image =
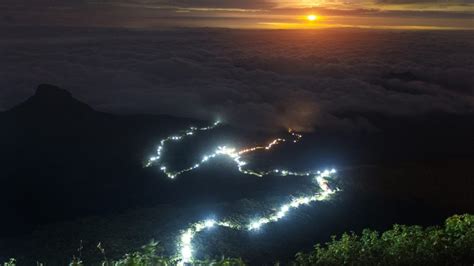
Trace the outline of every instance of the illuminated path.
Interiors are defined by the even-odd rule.
[[[202,160],[187,168],[176,171],[170,171],[161,161],[162,154],[163,150],[168,143],[182,140],[183,138],[191,136],[200,131],[207,131],[215,128],[221,123],[218,121],[211,126],[200,128],[192,127],[180,134],[174,135],[161,140],[157,150],[157,155],[148,160],[147,167],[158,164],[162,172],[168,177],[173,179],[180,175],[198,168],[204,164],[219,156],[226,156],[233,160],[241,173],[261,177],[269,175],[278,176],[313,176],[318,186],[313,194],[301,197],[297,197],[286,203],[280,206],[271,214],[249,222],[245,224],[241,224],[225,220],[204,220],[190,225],[187,229],[182,232],[178,241],[179,254],[177,254],[179,265],[190,263],[193,261],[193,252],[192,241],[195,235],[204,230],[212,228],[216,226],[225,227],[237,230],[246,231],[258,230],[264,225],[269,223],[276,222],[286,216],[290,210],[314,202],[327,200],[339,190],[334,190],[329,187],[327,178],[331,177],[336,173],[336,169],[320,171],[297,172],[279,169],[275,169],[267,171],[258,171],[244,168],[247,162],[242,159],[242,156],[259,150],[270,150],[276,145],[289,141],[296,143],[302,138],[302,135],[289,130],[290,140],[282,138],[275,139],[265,146],[258,146],[237,150],[236,148],[224,146],[219,146],[213,153],[203,156]]]

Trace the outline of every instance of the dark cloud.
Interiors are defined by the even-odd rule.
[[[276,6],[275,2],[264,0],[241,0],[237,1],[229,0],[125,0],[121,1],[111,0],[13,0],[5,0],[1,5],[6,7],[10,6],[17,7],[22,7],[26,9],[30,8],[51,7],[76,7],[96,5],[121,5],[132,4],[140,6],[170,7],[193,8],[230,8],[253,9],[265,9],[272,8]]]
[[[144,3],[148,4],[163,5],[181,7],[191,7],[214,8],[231,8],[254,9],[265,9],[272,8],[276,6],[275,2],[273,2],[266,0],[241,0],[237,1],[227,0],[163,0],[141,1],[137,0],[138,3]]]
[[[474,108],[473,76],[474,72],[474,39],[469,32],[455,32],[435,31],[417,32],[342,30],[298,31],[187,30],[144,31],[73,29],[23,29],[6,34],[0,46],[2,60],[0,64],[0,109],[6,109],[30,95],[38,83],[53,83],[68,89],[78,98],[101,110],[124,113],[161,113],[210,119],[221,117],[233,124],[245,127],[275,129],[283,127],[311,130],[315,126],[365,130],[375,129],[365,118],[343,119],[334,114],[349,112],[360,113],[369,112],[408,116],[434,112],[457,113],[472,113]]]

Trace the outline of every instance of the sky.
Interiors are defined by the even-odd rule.
[[[287,127],[309,132],[316,127],[369,131],[377,130],[363,114],[371,113],[400,116],[416,116],[433,113],[471,115],[474,111],[474,34],[474,0],[322,0],[318,1],[274,0],[2,0],[0,4],[0,59],[0,110],[6,110],[33,94],[37,84],[48,83],[70,90],[75,96],[99,110],[115,113],[139,113],[166,114],[210,120],[223,119],[234,125],[248,128],[277,130]],[[306,19],[311,13],[319,17],[314,22]],[[356,114],[347,119],[340,116],[347,113]],[[295,30],[269,30],[265,29],[299,29]]]
[[[474,0],[5,0],[0,3],[1,24],[6,25],[88,26],[101,27],[150,28],[201,27],[276,29],[314,29],[332,27],[345,27],[395,29],[474,29]],[[318,15],[317,21],[308,21],[307,16],[311,14]]]

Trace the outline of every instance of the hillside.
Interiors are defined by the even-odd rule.
[[[70,217],[130,207],[146,200],[143,190],[144,184],[153,182],[137,174],[142,168],[143,152],[152,153],[157,139],[173,130],[185,127],[191,123],[200,123],[189,119],[152,115],[120,116],[99,112],[72,97],[69,92],[51,85],[40,85],[33,96],[10,110],[0,114],[0,123],[2,127],[0,134],[0,159],[2,163],[2,174],[0,178],[0,199],[3,204],[2,213],[10,219],[2,219],[2,223],[8,222],[6,226],[1,227],[0,233],[14,233],[16,228],[22,231],[38,223],[46,223]]]
[[[34,263],[36,259],[65,264],[82,239],[90,248],[100,241],[111,248],[110,255],[115,259],[130,250],[136,249],[153,238],[164,242],[166,255],[174,255],[176,234],[183,228],[207,215],[247,215],[261,212],[313,185],[304,178],[271,176],[260,178],[243,174],[237,170],[232,161],[222,159],[172,180],[164,175],[156,165],[144,169],[145,161],[153,155],[160,140],[192,125],[207,126],[207,122],[157,115],[117,115],[100,112],[76,99],[67,91],[51,85],[40,85],[33,96],[10,110],[0,114],[0,159],[2,166],[0,199],[3,216],[0,232],[0,253],[18,258],[20,262]],[[474,132],[469,115],[448,115],[430,114],[423,118],[389,117],[373,114],[366,114],[377,127],[377,131],[350,133],[318,128],[315,132],[305,133],[300,143],[278,147],[274,152],[250,156],[255,168],[279,167],[310,170],[338,167],[338,184],[342,191],[334,200],[302,208],[281,223],[268,226],[268,234],[248,235],[225,231],[198,237],[199,255],[243,257],[254,264],[270,263],[278,259],[290,260],[297,251],[306,249],[316,242],[328,241],[331,235],[353,230],[359,231],[367,227],[384,230],[396,223],[429,225],[441,223],[444,218],[457,213],[472,213],[474,204],[472,189],[474,179],[471,171],[473,147],[471,136]],[[173,144],[173,151],[167,151],[166,160],[175,169],[188,166],[217,145],[228,143],[244,147],[267,141],[270,133],[243,131],[226,125],[216,130]],[[340,117],[355,117],[356,113],[340,113]],[[243,240],[250,244],[235,249]],[[445,139],[443,146],[436,144]]]

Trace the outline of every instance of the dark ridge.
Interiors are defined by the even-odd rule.
[[[22,103],[5,112],[0,112],[0,158],[2,172],[0,176],[0,208],[3,217],[11,217],[0,222],[0,236],[29,231],[37,225],[90,214],[112,212],[127,209],[156,199],[156,191],[152,191],[148,194],[142,190],[148,187],[155,188],[160,187],[154,183],[156,175],[149,178],[142,176],[142,161],[154,151],[157,141],[164,136],[193,124],[200,126],[205,122],[183,118],[155,115],[115,115],[96,111],[88,105],[74,98],[70,92],[53,85],[43,84],[38,86],[35,94]]]
[[[38,98],[51,99],[68,99],[72,98],[72,94],[70,92],[66,90],[53,85],[47,84],[40,84],[37,88],[36,92],[34,96]]]
[[[9,112],[24,114],[46,114],[51,115],[55,113],[61,116],[76,116],[80,114],[84,115],[95,111],[90,106],[74,98],[70,92],[53,85],[46,84],[42,84],[37,87],[35,94],[24,102],[11,109]]]

